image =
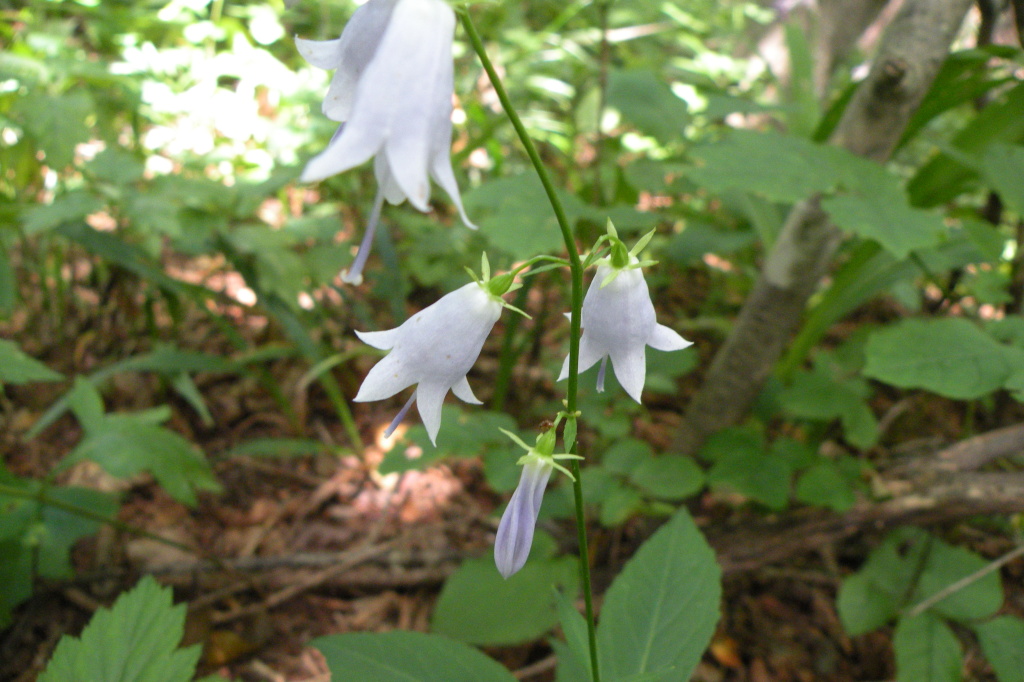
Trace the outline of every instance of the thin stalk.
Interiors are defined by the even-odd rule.
[[[581,332],[581,312],[583,296],[583,267],[567,216],[548,172],[531,138],[512,104],[494,67],[487,54],[482,40],[466,10],[459,11],[463,27],[488,76],[503,107],[541,181],[558,223],[568,255],[571,275],[571,299],[569,365],[566,406],[568,414],[575,414],[577,403],[579,352]],[[579,460],[572,459],[569,465],[574,478],[573,484],[579,547],[580,576],[584,595],[591,662],[591,675],[593,682],[600,682],[588,549]]]

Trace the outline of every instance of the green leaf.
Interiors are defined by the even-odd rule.
[[[735,189],[753,192],[774,201],[792,203],[818,193],[830,192],[842,186],[857,187],[868,178],[874,185],[888,179],[898,188],[898,182],[877,165],[837,148],[812,142],[803,138],[775,133],[763,133],[734,129],[720,141],[697,147],[691,151],[700,164],[683,171],[694,181],[715,192]]]
[[[337,680],[363,680],[377,682],[514,682],[515,678],[499,664],[471,647],[443,636],[404,631],[395,631],[381,634],[358,633],[331,635],[315,639],[311,644],[323,654],[333,678]]]
[[[556,676],[560,680],[570,679],[588,682],[590,678],[591,662],[589,646],[589,635],[585,617],[577,609],[570,599],[560,591],[557,595],[557,609],[560,625],[566,640],[565,645],[556,640],[552,641],[559,659],[559,671]]]
[[[405,437],[415,449],[400,445],[387,452],[378,469],[381,474],[386,474],[411,470],[422,470],[447,457],[463,458],[481,456],[487,457],[491,453],[509,454],[510,463],[518,473],[515,463],[522,454],[499,429],[503,429],[519,434],[518,426],[513,418],[503,413],[474,411],[471,415],[453,404],[442,407],[442,422],[436,448],[430,441],[422,425],[417,425],[409,429]],[[533,442],[533,436],[520,434],[528,442]]]
[[[856,500],[852,485],[837,465],[828,461],[823,461],[803,472],[797,482],[795,495],[799,501],[809,504],[828,507],[838,512],[843,512],[852,507]]]
[[[998,682],[1024,682],[1024,622],[1019,618],[1008,616],[1002,616],[974,626],[974,630],[978,637],[983,652],[996,674]]]
[[[299,457],[322,454],[330,450],[323,442],[311,439],[269,438],[260,438],[244,442],[220,454],[222,458],[245,456],[261,458],[282,458]]]
[[[20,384],[34,382],[49,382],[62,380],[63,376],[52,370],[44,364],[32,358],[23,352],[17,344],[12,341],[0,339],[0,384]]]
[[[923,569],[930,544],[934,539],[927,533],[917,528],[905,527],[896,530],[889,534],[879,546],[873,550],[860,570],[843,581],[837,599],[838,614],[847,632],[853,637],[882,626],[897,615],[911,596],[911,584]]]
[[[621,680],[637,675],[648,675],[651,680],[668,682],[688,679],[708,644],[718,622],[721,593],[721,571],[710,548],[693,522],[687,510],[683,508],[642,545],[607,591],[602,609],[598,638],[603,676],[610,680]]]
[[[1002,142],[1014,142],[1024,135],[1024,118],[1019,114],[1024,108],[1024,83],[1020,83],[989,103],[976,115],[969,119],[967,125],[952,139],[952,149],[936,155],[921,167],[908,183],[907,188],[912,205],[923,207],[936,206],[947,203],[969,188],[978,175],[979,159],[990,145]]]
[[[1024,146],[1000,144],[993,144],[986,152],[982,162],[982,168],[987,180],[993,189],[997,192],[1004,203],[1010,207],[1019,215],[1024,215],[1024,183],[1020,182],[1024,175]]]
[[[647,442],[634,438],[624,438],[615,441],[603,454],[601,458],[601,466],[611,472],[623,475],[628,475],[637,467],[644,462],[653,458],[654,454],[653,450]]]
[[[100,199],[83,191],[72,191],[56,198],[49,205],[38,205],[28,210],[23,214],[22,223],[26,233],[32,235],[53,229],[66,222],[81,220],[87,216],[100,210],[104,204]]]
[[[484,183],[464,196],[465,207],[478,223],[481,232],[492,245],[516,259],[528,259],[539,253],[555,252],[563,246],[561,234],[542,185],[534,173],[523,173],[518,175],[492,180]],[[574,224],[586,211],[584,204],[573,195],[558,190],[570,224]]]
[[[864,374],[889,384],[905,388],[921,388],[950,398],[966,400],[980,398],[1000,388],[1010,375],[1012,369],[1004,347],[972,323],[962,318],[944,318],[935,320],[908,319],[872,334],[866,345]]]
[[[492,557],[467,560],[446,582],[437,601],[431,624],[431,631],[473,644],[486,645],[510,645],[534,640],[549,630],[557,621],[554,587],[571,594],[578,592],[578,573],[576,559],[568,557],[547,561],[528,561],[522,569],[507,580],[498,573]]]
[[[691,458],[677,455],[663,455],[658,457],[645,459],[630,473],[630,479],[641,491],[654,498],[669,500],[679,500],[684,499],[696,493],[704,486],[704,472]]]
[[[931,544],[926,565],[920,576],[913,598],[915,603],[925,600],[956,582],[985,568],[989,562],[983,557],[965,548],[953,546],[935,539]],[[946,618],[961,621],[972,621],[984,619],[994,615],[1003,603],[1004,598],[999,571],[992,571],[955,592],[932,606],[930,610]]]
[[[685,128],[690,118],[686,103],[674,94],[663,77],[653,71],[645,69],[633,69],[625,71],[613,71],[609,76],[607,96],[607,106],[618,110],[624,119],[637,127],[641,132],[664,142],[683,140]]]
[[[961,682],[962,658],[959,642],[952,631],[937,617],[927,614],[923,614],[912,618],[903,618],[897,625],[894,635],[893,642],[896,658],[897,682]]]
[[[86,121],[94,112],[94,104],[88,90],[78,89],[65,94],[55,95],[47,93],[43,87],[29,91],[27,95],[15,100],[14,113],[21,118],[26,128],[45,155],[47,165],[59,171],[72,164],[77,143],[88,141],[90,133]]]
[[[730,449],[719,456],[708,473],[707,482],[714,487],[731,489],[772,509],[783,509],[788,501],[792,470],[789,462],[782,458],[773,456],[766,451],[762,443],[737,443],[738,447]]]
[[[68,466],[86,459],[94,461],[110,474],[124,479],[141,472],[150,472],[168,493],[178,501],[191,506],[196,505],[196,490],[218,491],[220,487],[207,461],[194,445],[179,435],[152,423],[142,414],[128,415],[106,415],[94,423],[84,422],[86,434],[83,440],[64,460],[63,466]]]
[[[0,317],[8,317],[13,311],[18,301],[19,296],[18,292],[17,277],[11,260],[9,250],[0,238]]]
[[[146,576],[130,591],[120,596],[112,608],[98,610],[79,638],[66,636],[61,639],[47,667],[38,682],[166,682],[187,682],[192,679],[202,647],[177,648],[183,635],[186,610],[184,603],[172,607],[173,590],[160,586],[151,576]]]
[[[828,213],[838,227],[863,237],[875,240],[898,259],[904,258],[911,252],[937,245],[945,229],[942,217],[938,213],[911,208],[902,192],[884,192],[881,197],[877,194],[849,195],[825,198],[821,202],[822,209]]]
[[[600,503],[599,521],[605,526],[611,528],[622,524],[639,511],[643,505],[643,500],[637,491],[627,487],[616,480],[607,493],[601,498]]]
[[[848,577],[843,581],[837,596],[837,609],[846,632],[851,636],[861,635],[886,625],[899,611],[899,601],[897,596],[888,591],[878,589],[875,576],[864,570]]]

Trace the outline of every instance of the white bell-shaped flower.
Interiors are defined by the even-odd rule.
[[[442,402],[450,389],[461,400],[473,404],[480,404],[469,385],[466,376],[480,354],[483,344],[500,315],[503,305],[500,297],[489,290],[487,283],[472,282],[446,295],[430,306],[418,312],[397,328],[378,332],[355,332],[361,340],[374,347],[391,351],[367,373],[354,401],[365,402],[386,399],[414,384],[416,389],[389,428],[388,435],[402,419],[414,400],[431,441],[435,443],[440,424]]]
[[[395,205],[407,199],[422,212],[429,211],[430,177],[448,193],[467,227],[474,227],[465,214],[450,160],[453,77],[452,45],[455,23],[454,10],[443,0],[369,0],[354,13],[339,39],[326,41],[296,40],[299,53],[314,66],[336,70],[323,103],[323,114],[341,124],[326,150],[308,162],[300,179],[305,182],[317,181],[360,165],[376,155],[374,168],[379,188],[367,233],[360,248],[360,255],[346,279],[358,283],[384,199]]]
[[[581,313],[582,336],[580,341],[579,372],[587,370],[601,360],[596,389],[603,392],[606,365],[610,358],[616,378],[627,393],[639,404],[646,377],[646,346],[665,351],[681,350],[692,344],[670,328],[657,323],[654,308],[637,253],[648,243],[645,237],[629,254],[614,235],[614,229],[608,230],[612,238],[612,255],[599,261],[596,274],[585,296]],[[566,379],[569,371],[569,360],[566,356],[559,379]]]

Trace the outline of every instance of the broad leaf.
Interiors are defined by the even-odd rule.
[[[467,560],[446,582],[436,605],[431,625],[434,632],[473,644],[486,645],[508,645],[534,640],[549,630],[557,621],[554,587],[571,595],[578,591],[577,561],[571,556],[553,560],[530,561],[518,572],[506,580],[497,571],[491,556]]]
[[[927,613],[914,617],[901,619],[896,628],[893,640],[896,658],[897,674],[897,682],[961,682],[962,657],[959,643],[951,630],[938,618]]]
[[[65,636],[59,643],[47,668],[38,679],[42,682],[185,682],[192,679],[201,651],[199,646],[177,649],[183,635],[186,610],[184,603],[172,607],[173,590],[160,586],[151,576],[143,578],[135,588],[119,597],[112,609],[102,609],[96,613],[79,638]]]
[[[904,258],[913,251],[937,245],[944,231],[944,222],[939,214],[909,207],[903,193],[887,192],[883,197],[876,194],[838,196],[822,199],[821,206],[839,227],[862,237],[875,240],[898,259]]]
[[[906,388],[922,388],[953,399],[977,399],[999,389],[1010,375],[1012,368],[1001,345],[971,322],[961,318],[945,318],[934,320],[909,319],[888,327],[872,335],[865,348],[866,362],[863,374],[889,384]]]
[[[622,680],[641,674],[655,682],[686,680],[696,666],[709,642],[719,618],[721,590],[721,571],[710,548],[684,507],[641,547],[612,584],[605,596],[598,635],[603,679]]]
[[[334,680],[363,680],[377,682],[514,682],[515,678],[499,664],[468,645],[440,636],[407,631],[394,631],[380,634],[358,633],[331,635],[313,640],[311,645],[322,653]]]
[[[999,682],[1024,682],[1024,622],[1019,618],[1008,616],[1001,616],[973,627],[978,637],[983,653],[995,671]]]
[[[1024,175],[1024,146],[999,144],[993,144],[987,151],[983,160],[983,169],[987,180],[1000,196],[1004,203],[1011,207],[1018,214],[1024,214],[1024,183],[1020,182]]]

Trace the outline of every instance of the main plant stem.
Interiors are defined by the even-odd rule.
[[[506,113],[527,153],[544,188],[562,234],[569,260],[571,276],[571,299],[569,365],[566,406],[569,415],[575,415],[577,404],[578,370],[581,329],[581,313],[583,294],[583,267],[567,216],[548,172],[533,142],[510,100],[494,67],[487,54],[481,38],[467,12],[461,9],[460,17],[468,37],[484,68]],[[591,586],[588,545],[579,460],[573,458],[569,465],[572,473],[579,549],[579,567],[585,605],[591,664],[591,675],[593,682],[600,682],[595,623]],[[577,448],[574,444],[570,451],[575,453]]]

